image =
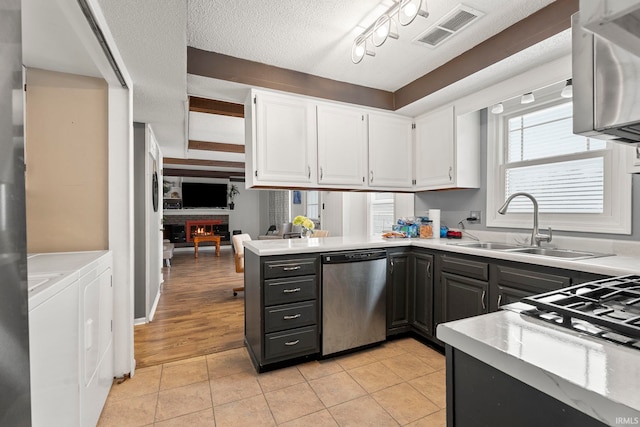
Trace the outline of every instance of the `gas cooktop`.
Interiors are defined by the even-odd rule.
[[[625,276],[600,280],[581,284],[533,296],[523,298],[522,302],[536,307],[522,312],[522,314],[533,317],[629,347],[640,349],[640,276],[634,275]]]

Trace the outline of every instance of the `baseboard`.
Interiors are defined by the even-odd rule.
[[[152,321],[156,311],[159,300],[161,295],[160,288],[159,288],[155,298],[154,302],[152,306],[148,317],[148,321],[150,322]]]
[[[134,326],[140,325],[148,323],[146,316],[142,318],[138,318],[134,319]]]

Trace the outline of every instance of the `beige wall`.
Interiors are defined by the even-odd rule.
[[[99,250],[108,248],[108,98],[106,82],[101,79],[28,68],[26,78],[27,82],[26,103],[26,165],[27,251],[31,253],[44,252]]]

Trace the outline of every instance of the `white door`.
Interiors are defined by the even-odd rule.
[[[318,155],[318,184],[343,185],[350,188],[366,186],[365,180],[367,159],[367,131],[366,116],[362,110],[338,106],[319,105],[317,109]]]
[[[412,141],[411,128],[412,120],[406,117],[381,114],[369,114],[368,124],[369,128],[369,166],[368,187],[373,188],[380,188],[384,190],[395,188],[412,188]]]
[[[416,189],[448,188],[454,183],[455,170],[454,159],[454,143],[455,133],[454,108],[451,106],[426,115],[416,119],[415,140],[415,155]]]
[[[262,184],[275,183],[310,184],[315,183],[316,169],[316,129],[315,106],[305,99],[289,96],[261,92],[256,95],[256,139],[255,182]]]

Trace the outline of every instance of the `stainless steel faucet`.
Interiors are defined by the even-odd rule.
[[[508,206],[513,199],[518,196],[523,196],[528,198],[532,201],[534,209],[533,218],[533,228],[530,242],[531,246],[540,246],[540,242],[544,241],[549,243],[552,239],[552,230],[550,226],[548,229],[549,235],[541,234],[539,233],[538,222],[538,216],[539,212],[538,205],[537,201],[534,196],[528,193],[524,192],[517,192],[510,195],[504,203],[498,210],[498,213],[502,215],[506,214]]]

